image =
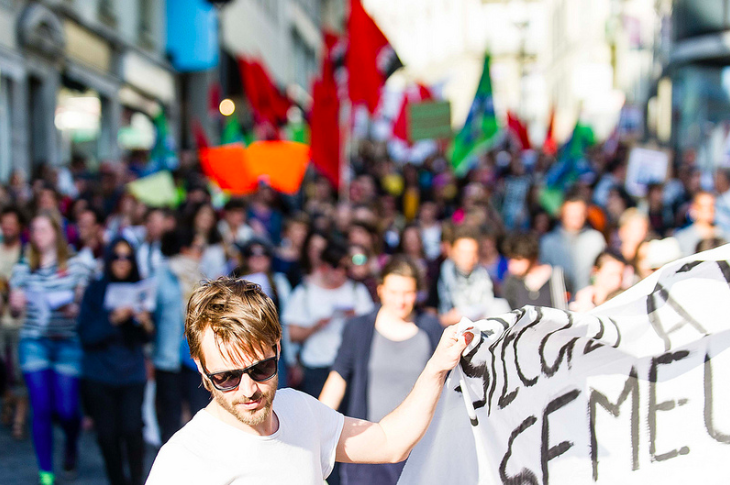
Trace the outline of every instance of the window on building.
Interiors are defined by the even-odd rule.
[[[116,25],[117,19],[114,2],[113,0],[100,0],[98,4],[98,16],[100,21],[106,24],[111,25]]]
[[[295,72],[294,75],[295,82],[305,89],[308,89],[312,75],[317,71],[315,52],[308,45],[296,30],[292,30],[292,42],[294,57]]]
[[[138,0],[138,10],[139,14],[138,29],[138,34],[140,43],[143,47],[152,48],[155,46],[154,37],[154,27],[156,7],[156,0]]]
[[[677,39],[681,39],[710,33],[723,31],[728,28],[727,16],[730,5],[730,0],[708,0],[704,1],[690,0],[676,0],[674,8],[674,18],[675,34]]]
[[[72,88],[64,86],[58,92],[55,116],[55,125],[60,134],[61,152],[61,160],[70,160],[73,155],[82,155],[93,163],[99,159],[99,143],[102,126],[102,106],[101,99],[98,93],[89,89],[82,91],[78,90],[78,85]]]

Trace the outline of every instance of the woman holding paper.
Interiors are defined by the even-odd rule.
[[[19,264],[14,267],[10,282],[11,293],[9,299],[11,311],[14,315],[24,315],[24,323],[20,333],[19,360],[28,389],[32,411],[32,434],[40,471],[40,483],[54,484],[52,447],[53,437],[52,418],[54,414],[58,417],[66,436],[63,467],[66,472],[75,473],[80,422],[79,401],[79,381],[81,366],[81,347],[76,329],[76,319],[79,309],[78,304],[89,275],[87,266],[76,258],[70,258],[60,220],[55,213],[43,211],[34,217],[30,227],[30,245],[28,253]]]
[[[105,461],[107,476],[112,485],[121,484],[142,485],[144,450],[142,408],[146,379],[146,371],[143,344],[150,340],[154,329],[150,314],[145,308],[141,297],[132,299],[124,297],[142,286],[133,284],[141,281],[133,248],[126,240],[119,238],[111,243],[107,250],[102,278],[91,283],[85,292],[80,311],[78,332],[84,351],[82,363],[82,394],[88,411],[95,423],[98,443]],[[125,471],[124,456],[129,472]]]

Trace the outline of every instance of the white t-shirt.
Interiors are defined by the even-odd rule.
[[[272,408],[279,420],[279,429],[272,436],[258,436],[247,433],[221,421],[204,409],[198,412],[193,419],[170,439],[161,449],[153,465],[146,485],[189,484],[222,485],[265,484],[322,484],[334,466],[337,445],[343,428],[344,416],[305,394],[291,389],[282,389],[277,391]]]
[[[301,360],[304,365],[310,367],[328,367],[332,365],[338,351],[346,318],[344,312],[354,310],[356,315],[362,315],[372,311],[374,305],[371,297],[366,287],[362,284],[349,281],[337,289],[326,289],[310,283],[303,283],[294,290],[286,309],[282,316],[282,321],[287,325],[295,325],[306,328],[314,326],[320,319],[333,317],[328,325],[311,335],[302,345]]]

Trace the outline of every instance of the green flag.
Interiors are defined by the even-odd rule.
[[[160,112],[154,117],[153,122],[156,132],[155,143],[150,154],[150,165],[147,172],[154,172],[158,170],[173,170],[177,168],[178,164],[178,160],[176,155],[174,138],[170,132],[164,110],[160,110]]]
[[[287,125],[285,130],[286,134],[286,140],[293,141],[305,144],[310,144],[310,130],[309,126],[306,122],[302,120],[303,121],[289,122]]]
[[[244,143],[244,137],[242,128],[237,116],[234,114],[225,118],[225,122],[221,134],[221,139],[220,144],[223,145],[235,143]]]
[[[456,174],[460,176],[464,175],[469,169],[469,160],[490,148],[498,132],[498,126],[494,108],[494,104],[490,74],[490,56],[485,57],[483,70],[476,94],[465,123],[463,127],[455,137],[451,146],[450,153],[452,166]]]

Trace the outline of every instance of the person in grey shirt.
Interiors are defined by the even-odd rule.
[[[588,206],[586,200],[577,192],[568,192],[561,207],[560,222],[555,229],[542,237],[540,244],[540,254],[543,262],[554,267],[558,266],[562,268],[565,275],[568,291],[574,292],[589,285],[591,271],[596,258],[606,248],[606,240],[600,232],[586,226]]]
[[[353,319],[347,322],[338,354],[318,400],[337,410],[348,389],[347,413],[353,417],[378,421],[391,412],[409,393],[437,346],[442,330],[437,318],[431,314],[414,311],[420,277],[418,265],[406,256],[400,255],[394,257],[383,269],[378,292],[383,306],[370,313]],[[342,483],[353,485],[376,483],[380,485],[396,485],[405,462],[392,464],[363,464],[343,463],[341,469]]]

